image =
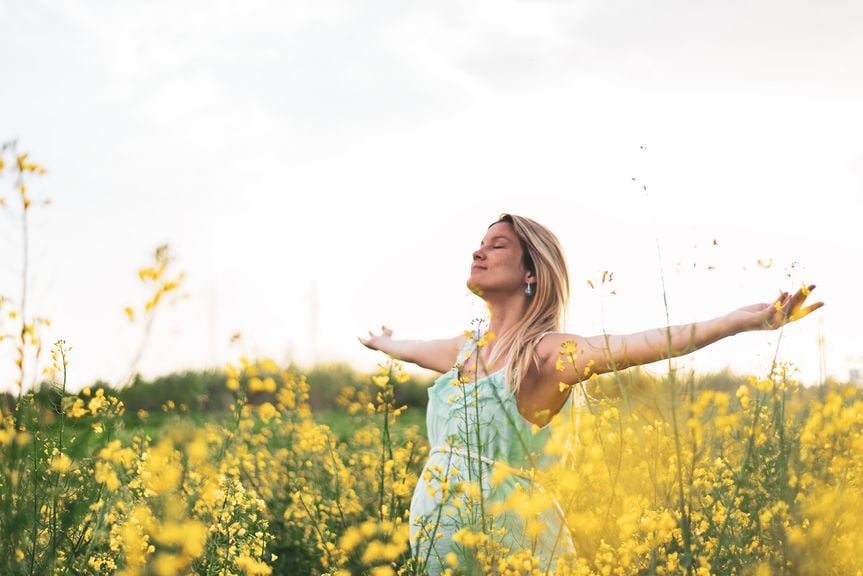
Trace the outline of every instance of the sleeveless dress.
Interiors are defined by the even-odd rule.
[[[413,559],[421,564],[421,573],[439,574],[450,565],[451,554],[455,554],[460,570],[471,573],[471,564],[476,572],[475,544],[462,536],[466,533],[482,534],[510,553],[529,549],[540,562],[539,568],[553,571],[560,555],[574,552],[571,537],[563,521],[560,505],[525,473],[532,468],[542,470],[553,460],[542,451],[552,432],[547,424],[541,428],[526,420],[518,411],[515,395],[506,393],[504,369],[479,377],[475,383],[459,381],[459,370],[476,342],[468,339],[452,369],[438,378],[428,390],[427,427],[430,452],[413,494],[410,509],[410,542]],[[521,514],[511,509],[513,502],[524,502],[524,509],[531,509],[530,502],[543,502],[536,511]],[[559,413],[564,419],[570,414],[575,393],[573,388]],[[510,500],[507,506],[501,505],[514,495],[521,500]],[[491,519],[492,525],[482,522],[483,517]]]

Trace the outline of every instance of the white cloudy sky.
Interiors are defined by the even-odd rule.
[[[74,346],[70,387],[123,376],[141,335],[121,310],[144,299],[134,273],[158,244],[169,242],[187,279],[188,299],[162,312],[140,367],[146,376],[220,364],[237,357],[228,337],[241,330],[249,352],[302,362],[343,360],[367,370],[383,357],[360,346],[354,336],[385,322],[406,338],[455,336],[483,309],[465,288],[471,253],[489,224],[503,210],[532,217],[555,230],[566,248],[573,285],[569,332],[629,332],[663,325],[662,269],[673,323],[710,318],[810,281],[827,307],[783,332],[780,356],[797,364],[805,382],[819,379],[818,331],[823,330],[828,372],[842,379],[863,351],[857,295],[862,278],[858,227],[863,209],[863,5],[853,1],[510,1],[369,2],[349,0],[212,2],[192,1],[1,0],[0,10],[0,140],[18,139],[18,146],[51,171],[32,185],[34,196],[54,201],[31,216],[31,312],[54,320],[45,340],[64,338]],[[776,347],[778,333],[751,333],[721,342],[686,359],[685,366],[763,373]],[[0,294],[20,299],[20,230],[14,211],[0,212]],[[614,271],[614,296],[587,287],[604,270]],[[7,341],[0,353],[0,375],[9,383],[14,354]],[[3,196],[13,198],[8,176],[0,184]]]

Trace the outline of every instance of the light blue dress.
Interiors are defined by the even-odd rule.
[[[557,502],[533,518],[542,526],[537,536],[531,536],[521,515],[512,511],[491,515],[494,503],[504,501],[514,490],[523,489],[532,495],[543,490],[540,486],[522,475],[510,474],[499,484],[492,486],[491,478],[495,462],[502,462],[518,469],[545,469],[553,459],[542,451],[552,432],[547,424],[534,433],[534,426],[519,413],[514,394],[506,394],[504,370],[478,377],[477,382],[459,383],[459,371],[475,342],[469,338],[454,367],[435,381],[428,391],[427,426],[430,453],[413,494],[410,509],[410,538],[412,554],[429,574],[438,574],[449,565],[446,561],[447,554],[456,553],[460,570],[471,572],[472,551],[453,540],[451,536],[464,527],[475,533],[484,533],[510,551],[531,550],[540,561],[540,568],[553,570],[560,555],[574,552],[571,537],[562,519],[562,510]],[[482,499],[476,489],[471,496],[457,490],[460,483],[466,481],[482,487]],[[559,413],[567,418],[575,394],[571,392]],[[482,509],[493,522],[493,527],[481,523]],[[442,499],[443,489],[448,483],[449,496]]]

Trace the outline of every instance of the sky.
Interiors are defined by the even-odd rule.
[[[566,331],[579,334],[624,333],[709,319],[811,282],[826,307],[779,332],[752,332],[731,337],[676,361],[681,368],[765,375],[774,356],[794,364],[804,384],[829,376],[842,379],[863,360],[858,293],[863,276],[858,229],[863,207],[863,5],[853,1],[557,1],[391,2],[347,0],[214,2],[210,1],[0,0],[0,141],[13,140],[49,173],[28,183],[33,197],[52,201],[30,211],[28,311],[53,321],[42,337],[72,344],[68,389],[80,389],[97,379],[120,383],[142,341],[142,325],[129,323],[122,309],[142,304],[147,296],[136,275],[159,245],[168,243],[185,278],[181,299],[159,311],[138,368],[146,378],[177,370],[221,367],[244,353],[309,366],[317,362],[346,362],[369,371],[386,358],[358,344],[356,337],[385,323],[403,338],[441,338],[459,335],[485,308],[465,287],[472,255],[487,227],[502,211],[528,216],[551,228],[565,248],[573,290]],[[21,300],[22,234],[9,174],[0,179],[0,195],[10,205],[0,211],[0,293],[14,302]],[[0,389],[12,388],[15,352],[9,340],[0,343]],[[612,285],[597,286],[603,271],[613,271]]]

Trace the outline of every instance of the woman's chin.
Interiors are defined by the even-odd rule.
[[[469,290],[478,296],[482,296],[483,291],[481,287],[470,279],[469,279],[466,284]]]

